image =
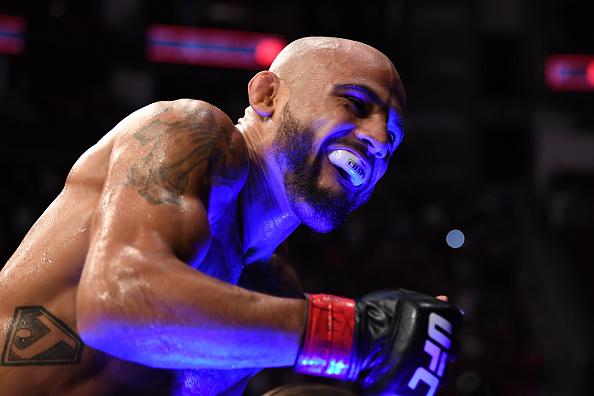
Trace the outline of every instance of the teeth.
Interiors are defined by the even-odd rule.
[[[364,165],[359,158],[349,151],[340,149],[331,151],[328,157],[331,162],[345,171],[350,177],[351,183],[355,186],[360,186],[365,181],[366,173],[367,173]]]

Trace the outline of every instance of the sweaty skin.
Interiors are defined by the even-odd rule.
[[[316,204],[292,187],[294,164],[301,160],[299,170],[310,175],[311,190],[325,192],[321,196],[344,201],[352,210],[367,200],[402,137],[399,119],[405,96],[395,67],[382,53],[364,44],[337,38],[304,38],[290,44],[267,71],[259,72],[248,84],[250,106],[236,125],[218,108],[201,101],[185,99],[151,104],[128,116],[78,159],[68,176],[63,190],[37,221],[0,273],[0,394],[8,396],[73,395],[240,395],[251,377],[261,368],[294,365],[305,320],[305,306],[300,285],[288,260],[285,239],[302,223],[324,233],[335,227],[335,215],[322,213],[327,206]],[[371,176],[362,187],[351,187],[327,158],[328,149],[339,146],[351,150],[368,162]],[[295,159],[284,145],[292,135],[281,131],[299,132],[301,127],[309,136],[301,158]],[[352,87],[358,84],[373,90],[371,94]]]

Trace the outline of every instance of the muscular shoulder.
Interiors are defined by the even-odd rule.
[[[227,115],[213,105],[198,100],[183,99],[169,102],[157,102],[142,109],[133,115],[129,123],[124,123],[119,129],[112,160],[117,162],[122,158],[129,163],[128,184],[140,188],[145,199],[151,203],[175,203],[178,197],[189,189],[208,187],[213,180],[231,185],[241,185],[247,174],[247,150],[243,138]]]
[[[180,99],[172,101],[159,101],[147,106],[140,111],[146,121],[159,120],[168,124],[180,123],[186,126],[193,126],[202,125],[207,126],[210,131],[214,133],[221,132],[221,129],[227,132],[236,131],[235,127],[231,119],[221,110],[215,106],[205,101],[190,99]]]
[[[146,144],[152,140],[176,137],[181,134],[194,138],[188,142],[194,145],[205,145],[215,150],[215,155],[218,150],[223,150],[228,154],[227,160],[235,159],[240,162],[247,161],[247,150],[243,138],[229,117],[217,107],[204,101],[189,99],[181,99],[173,101],[164,101],[156,102],[140,110],[136,128],[126,128],[127,132],[132,134],[140,143]]]

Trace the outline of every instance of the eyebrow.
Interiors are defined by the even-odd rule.
[[[371,88],[363,84],[336,84],[334,87],[335,90],[353,90],[361,92],[369,97],[372,101],[385,106],[385,103],[381,99],[377,93]]]
[[[389,107],[372,88],[364,84],[337,84],[334,86],[334,90],[348,90],[357,91],[362,93],[368,97],[371,101],[381,106],[385,109],[389,109]],[[396,117],[397,117],[396,124],[400,132],[403,136],[404,125],[403,118],[399,111],[395,111]],[[389,113],[389,110],[386,111]]]

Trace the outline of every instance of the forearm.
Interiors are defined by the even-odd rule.
[[[217,280],[190,268],[172,257],[170,262],[160,266],[139,266],[132,263],[115,267],[125,269],[107,279],[95,280],[79,291],[78,310],[80,335],[88,345],[124,359],[155,367],[168,368],[226,368],[287,366],[293,364],[297,355],[305,318],[305,301],[297,299],[279,298],[249,291]]]

